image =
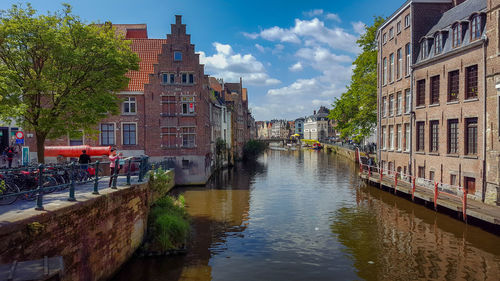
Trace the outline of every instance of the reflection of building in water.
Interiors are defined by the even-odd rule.
[[[345,252],[351,255],[359,277],[368,280],[397,280],[402,278],[406,280],[417,279],[456,280],[472,279],[477,280],[496,280],[500,274],[500,238],[474,227],[455,223],[451,218],[428,210],[421,206],[415,206],[411,203],[371,187],[362,187],[356,191],[357,207],[338,209],[332,219],[331,229],[337,235],[340,242],[346,247]]]

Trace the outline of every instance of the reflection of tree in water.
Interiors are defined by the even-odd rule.
[[[345,247],[344,251],[350,255],[353,261],[355,267],[358,271],[358,276],[366,280],[377,280],[377,275],[374,269],[379,262],[377,254],[381,250],[379,246],[378,239],[377,222],[376,215],[368,209],[363,207],[354,207],[352,208],[344,207],[335,211],[334,215],[331,217],[332,221],[331,228],[332,232],[336,234],[338,241],[342,243]]]

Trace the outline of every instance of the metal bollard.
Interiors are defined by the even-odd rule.
[[[436,182],[434,182],[434,208],[437,212],[437,207],[438,191],[438,183]]]
[[[99,165],[99,161],[96,161],[95,166],[95,176],[94,174],[95,178],[94,185],[94,190],[92,194],[97,195],[99,195],[98,186],[98,182],[99,178],[98,177]]]
[[[71,175],[70,183],[69,196],[68,201],[76,201],[75,194],[75,178],[76,174],[75,169],[75,164],[73,163],[71,163],[70,167],[71,171],[70,175]]]
[[[39,173],[38,176],[38,184],[37,191],[38,189],[36,208],[35,206],[35,210],[44,210],[43,203],[43,173],[44,165],[42,164],[40,164],[38,168]]]
[[[118,157],[115,161],[114,175],[110,175],[113,177],[112,181],[112,185],[111,189],[117,189],[118,170],[119,168],[119,159]]]
[[[128,162],[127,180],[127,185],[131,185],[131,167],[132,159],[129,159]]]

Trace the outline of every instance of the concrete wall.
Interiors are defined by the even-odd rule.
[[[325,147],[324,148],[322,151],[326,153],[334,153],[340,155],[349,159],[355,162],[357,162],[356,158],[356,154],[354,150],[352,150],[345,148],[333,145],[325,144],[321,144]]]
[[[118,268],[129,259],[136,249],[140,246],[146,231],[149,208],[155,198],[165,195],[175,184],[171,179],[168,188],[154,194],[150,189],[148,183],[133,185],[129,188],[124,188],[120,190],[49,212],[43,212],[24,220],[5,225],[0,228],[0,263],[38,259],[48,256],[63,256],[65,271],[64,280],[105,280],[111,277]]]

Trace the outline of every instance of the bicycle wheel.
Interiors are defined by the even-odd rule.
[[[12,195],[20,192],[19,188],[13,183],[7,183],[3,182],[5,183],[4,187],[0,189],[0,205],[7,205],[11,204],[17,200],[18,196],[19,195]]]
[[[49,193],[54,192],[57,188],[56,186],[58,185],[57,181],[54,177],[50,176],[45,176],[44,179],[44,185],[43,183],[44,191],[42,192],[47,193]]]

